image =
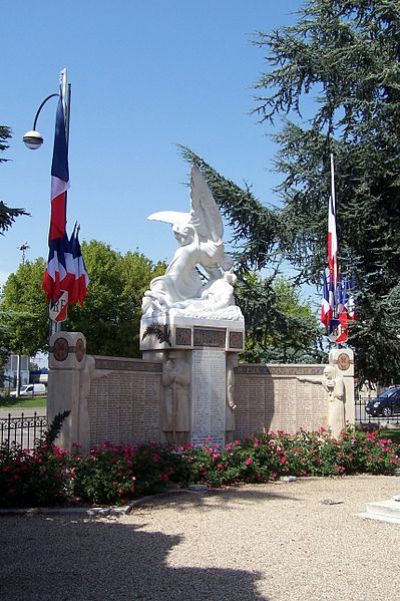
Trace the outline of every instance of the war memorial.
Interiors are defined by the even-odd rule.
[[[354,363],[352,350],[342,348],[331,351],[328,365],[256,364],[239,363],[238,355],[244,349],[245,335],[244,318],[234,299],[235,276],[232,270],[232,260],[224,251],[222,217],[202,173],[193,165],[191,172],[190,203],[187,212],[163,211],[152,213],[149,219],[170,224],[178,245],[164,275],[153,279],[143,298],[140,336],[143,359],[86,355],[85,336],[78,332],[56,332],[50,339],[48,401],[48,418],[50,422],[59,412],[70,411],[60,437],[61,446],[70,450],[75,442],[87,449],[106,440],[116,443],[136,443],[144,441],[222,445],[232,439],[271,429],[294,432],[301,428],[308,430],[329,427],[335,435],[348,423],[354,423]]]

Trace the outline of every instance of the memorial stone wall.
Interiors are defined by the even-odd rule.
[[[49,422],[60,412],[69,410],[70,414],[64,425],[59,441],[60,446],[70,450],[75,442],[86,450],[105,441],[115,443],[166,442],[162,426],[163,390],[162,376],[164,363],[154,355],[154,360],[149,356],[146,360],[85,355],[85,339],[82,334],[62,332],[51,338],[48,408]],[[263,431],[278,430],[293,433],[300,429],[313,430],[328,426],[328,414],[330,405],[324,385],[324,365],[271,365],[239,364],[234,370],[234,438],[240,438]],[[224,404],[215,403],[215,398],[225,398],[226,381],[218,375],[223,372],[224,362],[220,357],[221,349],[216,348],[211,351],[193,350],[192,365],[191,386],[195,388],[191,408],[197,430],[193,432],[193,442],[199,444],[221,429]],[[343,375],[347,391],[345,414],[345,420],[354,423],[354,374],[352,357],[345,362],[345,351],[335,351],[330,360]],[[203,367],[207,374],[202,379]]]
[[[322,380],[324,365],[302,365],[296,364],[270,365],[240,364],[235,371],[236,436],[240,438],[252,433],[273,430],[282,430],[289,433],[293,433],[302,428],[306,430],[314,430],[327,425],[327,410],[326,393],[322,386]]]

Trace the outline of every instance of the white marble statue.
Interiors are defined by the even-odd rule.
[[[224,253],[223,238],[223,224],[217,205],[203,176],[194,165],[191,171],[191,212],[163,211],[151,214],[148,219],[170,223],[179,245],[164,275],[154,278],[150,284],[150,289],[144,295],[142,305],[143,316],[148,317],[174,309],[176,314],[187,315],[219,315],[229,319],[238,319],[241,314],[233,299],[233,285],[236,278],[230,270],[233,261]],[[201,276],[199,270],[206,276]]]
[[[343,377],[339,375],[335,376],[335,370],[333,366],[327,365],[324,370],[324,376],[322,380],[322,385],[328,394],[328,423],[334,437],[338,437],[340,433],[345,427],[346,423],[345,406],[346,401],[345,394],[345,387]]]

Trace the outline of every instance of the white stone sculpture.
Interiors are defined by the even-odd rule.
[[[168,442],[181,444],[187,440],[190,428],[190,367],[187,362],[185,351],[171,351],[163,367],[162,381],[164,389],[163,423],[162,426]]]
[[[338,437],[340,433],[345,427],[346,423],[345,410],[345,387],[343,377],[338,375],[335,378],[335,370],[333,366],[327,365],[324,370],[324,376],[322,380],[322,385],[328,394],[328,423],[332,432],[335,437]]]
[[[175,315],[203,317],[210,316],[228,319],[242,319],[240,308],[235,306],[233,295],[233,285],[236,279],[231,271],[232,261],[225,253],[222,239],[223,231],[223,224],[217,205],[203,176],[194,165],[191,171],[191,212],[164,211],[151,214],[148,219],[170,223],[179,246],[167,268],[165,275],[154,278],[150,284],[150,289],[144,295],[142,305],[143,317],[153,317],[174,310]]]

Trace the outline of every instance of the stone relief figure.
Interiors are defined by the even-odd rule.
[[[177,443],[181,444],[188,440],[190,428],[190,385],[191,375],[190,366],[186,359],[184,351],[171,351],[163,367],[162,382],[164,389],[164,402],[162,414],[163,418],[162,428],[169,443]]]
[[[345,395],[345,386],[343,376],[335,376],[335,368],[331,365],[328,364],[324,369],[322,379],[312,379],[301,376],[297,376],[297,379],[302,382],[307,382],[313,384],[321,384],[327,393],[328,399],[328,413],[327,417],[328,425],[331,430],[334,437],[338,437],[340,433],[346,425],[345,410],[345,404],[346,400]]]
[[[335,368],[331,365],[327,365],[324,370],[323,374],[322,385],[328,394],[328,423],[334,436],[337,437],[346,424],[345,415],[345,388],[343,376],[335,376]]]
[[[217,205],[203,176],[194,165],[191,171],[191,212],[163,211],[151,214],[148,219],[170,223],[179,245],[164,275],[154,278],[150,284],[150,290],[146,291],[142,303],[142,312],[145,317],[167,312],[171,309],[188,314],[218,311],[234,306],[233,291],[234,275],[229,271],[232,266],[232,260],[224,253],[223,238],[223,224]],[[231,310],[234,320],[242,314]]]
[[[234,398],[235,378],[234,368],[238,365],[238,360],[237,353],[228,353],[226,359],[226,418],[225,433],[227,442],[232,442],[235,429],[235,411],[236,407]]]

